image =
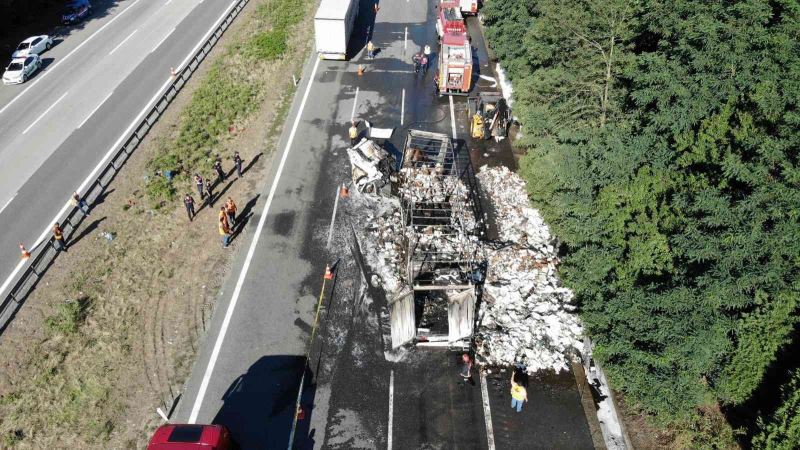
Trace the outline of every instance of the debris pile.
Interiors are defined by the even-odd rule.
[[[484,316],[476,337],[478,355],[489,365],[506,365],[521,361],[525,363],[529,372],[545,369],[562,370],[567,368],[566,354],[582,345],[582,329],[574,310],[571,291],[561,286],[556,270],[557,263],[556,243],[538,212],[529,206],[524,181],[505,167],[495,168],[482,167],[476,178],[488,197],[495,214],[500,240],[509,244],[486,246],[488,269],[484,291]]]
[[[396,199],[384,199],[384,201],[372,206],[367,214],[365,232],[362,248],[367,263],[379,276],[384,289],[390,295],[399,292],[406,280],[403,270],[406,251],[402,239],[404,226],[399,203]]]

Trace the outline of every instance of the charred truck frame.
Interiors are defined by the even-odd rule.
[[[415,340],[417,345],[456,348],[468,348],[473,333],[478,292],[476,281],[482,278],[475,273],[481,262],[479,239],[484,233],[476,190],[475,179],[467,156],[459,157],[450,138],[444,134],[410,129],[406,138],[396,191],[400,199],[404,228],[406,286],[389,301],[392,344],[395,348]]]

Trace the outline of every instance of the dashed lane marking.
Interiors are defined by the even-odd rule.
[[[33,122],[21,133],[25,134],[32,128],[49,112],[69,93],[67,92],[66,92],[49,107]]]
[[[17,195],[19,193],[14,193],[14,194],[6,203],[1,209],[0,207],[0,213],[1,213],[7,208]]]
[[[99,109],[111,96],[113,93],[113,91],[107,95],[86,117],[78,126],[77,128],[81,128]]]
[[[129,35],[113,49],[109,52],[109,56],[111,55],[129,40],[138,30],[139,29],[136,29]]]
[[[405,89],[403,89],[402,92],[401,104],[401,108],[400,125],[403,126],[404,122],[404,113],[405,93]]]

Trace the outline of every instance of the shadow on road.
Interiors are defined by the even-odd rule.
[[[301,400],[302,418],[298,420],[297,431],[295,435],[296,448],[314,448],[306,446],[313,435],[308,430],[316,387],[313,383],[313,374],[306,367],[304,356],[292,355],[263,356],[234,381],[222,397],[223,405],[215,417],[212,423],[226,425],[231,431],[233,437],[243,449],[258,448],[286,448],[289,441],[300,380],[305,372],[305,388]]]

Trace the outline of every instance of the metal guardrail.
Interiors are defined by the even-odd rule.
[[[165,90],[160,98],[108,162],[91,185],[87,189],[82,197],[91,205],[103,197],[107,188],[122,167],[165,111],[205,58],[249,1],[250,0],[239,0],[185,67],[175,74],[174,80]],[[59,253],[54,246],[53,236],[39,244],[36,249],[32,249],[29,263],[0,304],[0,335],[5,330],[21,306],[36,286],[45,272],[53,263]],[[66,212],[65,217],[60,221],[66,242],[69,242],[74,236],[86,217],[77,206]]]

